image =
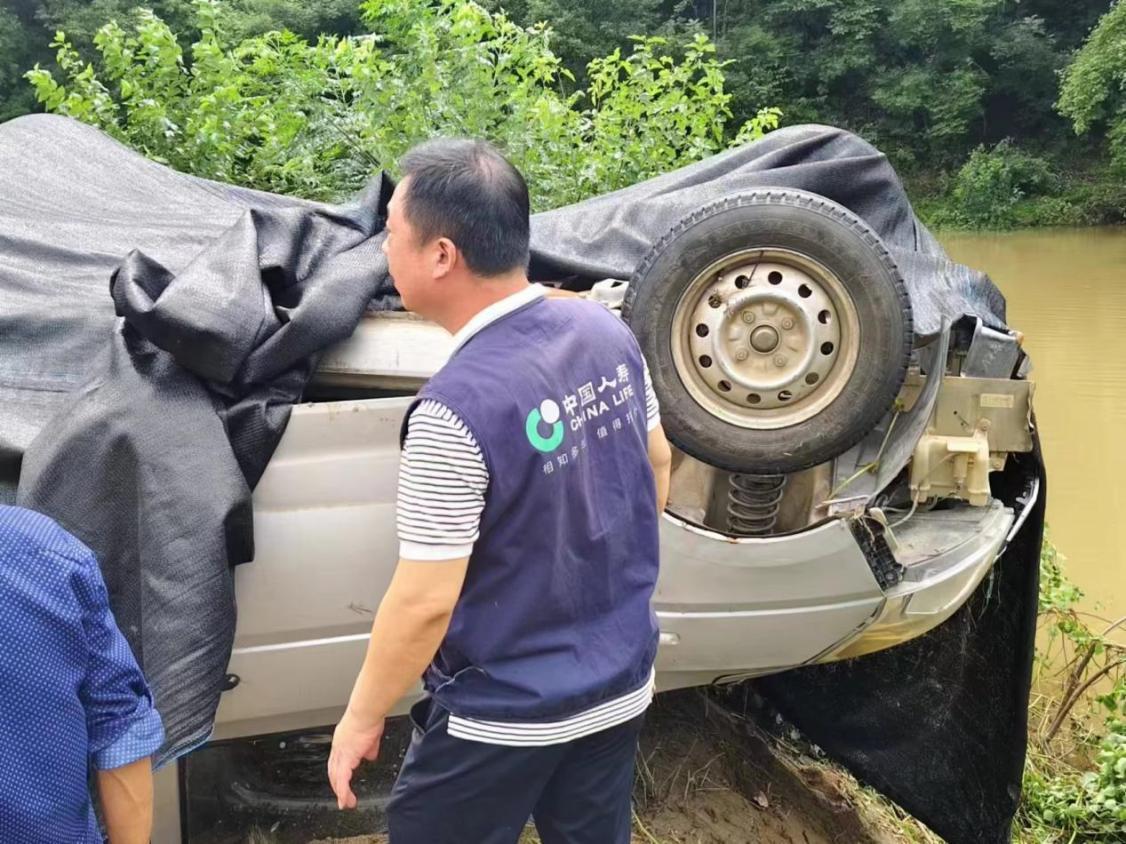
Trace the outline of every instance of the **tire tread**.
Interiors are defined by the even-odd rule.
[[[725,211],[748,206],[774,206],[798,208],[817,215],[836,225],[844,226],[878,257],[890,272],[895,292],[899,300],[904,327],[900,348],[898,368],[883,395],[872,402],[879,405],[883,414],[891,405],[905,380],[914,338],[911,304],[907,286],[892,256],[876,232],[857,215],[825,197],[806,191],[794,189],[764,188],[739,193],[707,203],[683,218],[653,245],[632,274],[622,303],[622,316],[628,325],[640,289],[653,266],[673,243],[701,222]],[[838,454],[853,446],[868,433],[862,430],[839,447]],[[821,461],[810,461],[802,465],[795,465],[790,472],[813,465]],[[734,461],[719,467],[735,470]],[[693,454],[704,460],[705,455]],[[693,448],[681,449],[693,453]]]

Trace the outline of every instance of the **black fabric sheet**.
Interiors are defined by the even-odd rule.
[[[1026,743],[1029,689],[1032,675],[1039,578],[1039,560],[1047,495],[1039,443],[1034,454],[1014,456],[1003,474],[993,476],[994,495],[1020,512],[1019,498],[1034,477],[1040,480],[1039,497],[1006,551],[970,599],[948,621],[926,635],[890,649],[853,660],[805,668],[753,681],[757,689],[830,755],[844,763],[861,780],[897,802],[952,844],[999,844],[1010,840],[1010,826],[1019,802]]]
[[[950,261],[929,231],[916,219],[900,180],[883,154],[857,136],[836,128],[812,125],[789,127],[769,133],[759,141],[644,182],[567,207],[535,215],[532,220],[532,275],[551,278],[574,274],[582,277],[628,279],[653,244],[688,214],[710,202],[737,193],[770,187],[806,190],[827,197],[856,213],[878,233],[897,263],[910,291],[916,335],[930,339],[963,316],[976,316],[992,327],[1004,327],[1004,298],[985,274]]]
[[[323,348],[351,334],[365,308],[400,308],[378,246],[389,182],[379,178],[355,205],[338,208],[242,189],[176,173],[69,119],[36,114],[0,125],[0,498],[18,501],[54,516],[98,553],[119,621],[149,678],[169,736],[163,759],[178,754],[208,736],[221,689],[236,619],[230,567],[253,556],[250,492],[266,466]],[[928,824],[950,807],[943,793],[967,795],[968,822],[995,831],[1010,812],[1024,753],[1009,725],[996,724],[1028,697],[1026,671],[997,671],[999,663],[1023,665],[1030,659],[1037,524],[1031,518],[994,579],[998,635],[938,633],[915,646],[942,650],[943,657],[912,661],[894,652],[858,662],[896,672],[894,689],[878,668],[835,668],[831,692],[807,671],[772,679],[770,691],[799,725]],[[711,200],[754,188],[799,188],[823,195],[858,213],[881,235],[907,280],[920,342],[936,338],[965,315],[1004,326],[1004,299],[985,275],[950,261],[913,213],[902,186],[883,154],[855,136],[828,126],[796,126],[772,132],[761,141],[617,192],[532,217],[532,277],[582,283],[604,278],[628,279],[649,248],[683,217]],[[958,741],[992,746],[992,762],[982,763],[980,753],[945,754]],[[907,709],[947,728],[909,730]],[[990,698],[975,693],[985,665],[996,674]],[[893,690],[923,684],[930,694],[904,697]],[[813,689],[835,705],[813,706]],[[963,836],[951,826],[953,841],[997,840]],[[820,734],[842,725],[836,744]],[[925,773],[897,776],[914,765]],[[1014,706],[994,706],[999,695]]]
[[[253,558],[251,494],[313,369],[315,352],[350,334],[387,272],[379,246],[381,182],[353,209],[333,209],[192,179],[142,159],[89,127],[60,118],[35,115],[0,126],[0,450],[10,467],[22,459],[17,503],[51,515],[93,549],[101,563],[115,615],[150,682],[167,734],[162,761],[191,748],[209,735],[231,651],[236,617],[231,566]]]

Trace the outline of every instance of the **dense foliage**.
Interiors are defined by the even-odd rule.
[[[488,137],[502,146],[527,175],[537,207],[555,206],[635,182],[758,136],[778,123],[777,111],[766,109],[733,132],[722,68],[707,37],[697,33],[674,60],[659,37],[635,38],[627,55],[618,49],[589,63],[587,86],[566,95],[559,88],[573,77],[550,48],[548,30],[541,25],[524,28],[467,0],[422,4],[408,0],[366,0],[361,7],[368,35],[322,37],[314,43],[286,30],[232,41],[222,33],[222,5],[214,0],[197,0],[191,24],[199,33],[186,56],[170,26],[149,10],[138,11],[130,24],[108,23],[93,36],[98,60],[89,65],[66,34],[55,37],[57,73],[39,67],[27,74],[46,109],[94,124],[149,156],[186,172],[263,189],[316,198],[338,198],[358,188],[381,166],[389,168],[409,146],[440,133]]]
[[[1006,139],[987,152],[982,146],[975,150],[958,172],[952,191],[956,206],[969,221],[980,221],[993,226],[1004,225],[1011,222],[1011,215],[1021,199],[1030,196],[1042,196],[1050,192],[1056,182],[1056,178],[1045,160],[1015,149]]]
[[[788,122],[815,121],[832,123],[856,130],[890,153],[900,167],[949,169],[979,145],[992,146],[1006,138],[1038,148],[1060,147],[1069,141],[1066,122],[1052,108],[1058,94],[1058,74],[1110,4],[1107,0],[936,0],[698,0],[676,3],[635,0],[596,4],[571,0],[492,0],[522,22],[544,20],[576,36],[580,43],[567,42],[561,52],[566,61],[611,49],[624,31],[660,27],[683,34],[703,30],[717,45],[719,57],[733,61],[727,72],[735,115],[741,116],[767,102],[782,106]],[[637,29],[623,28],[620,21],[633,19]]]
[[[1086,133],[1099,124],[1106,129],[1113,160],[1122,175],[1126,177],[1126,2],[1118,0],[1114,6],[1101,20],[1077,55],[1065,74],[1058,104],[1059,110],[1070,119],[1077,133]]]
[[[1126,154],[1126,119],[1122,118],[1126,11],[1101,0],[723,0],[481,0],[490,10],[506,9],[506,19],[526,28],[546,21],[554,31],[550,49],[574,79],[556,76],[560,97],[590,85],[589,63],[618,49],[629,55],[632,35],[662,36],[668,41],[661,49],[679,56],[703,32],[715,44],[724,72],[735,122],[751,119],[764,104],[781,106],[787,122],[820,121],[852,128],[885,149],[908,174],[954,172],[977,147],[992,148],[1007,138],[1014,149],[1055,160],[1069,174],[1090,178],[1100,159],[1104,132],[1120,158]],[[94,35],[111,18],[128,29],[129,10],[142,0],[9,0],[10,11],[0,13],[0,118],[29,109],[35,104],[17,76],[37,61],[49,68],[54,55],[47,45],[57,29],[65,31],[78,56],[87,62],[95,57]],[[375,28],[356,0],[323,0],[315,5],[296,0],[222,0],[213,16],[214,31],[222,43],[232,45],[275,29],[287,29],[314,43],[318,34],[350,35]],[[201,28],[191,0],[149,0],[145,5],[170,26],[191,64],[189,45],[201,39]],[[1093,141],[1077,148],[1069,122]],[[1059,74],[1067,68],[1062,91]]]

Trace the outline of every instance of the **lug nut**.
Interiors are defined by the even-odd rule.
[[[740,349],[735,352],[735,357],[737,361],[742,362],[747,360],[749,356],[749,352],[745,349]]]
[[[742,313],[742,319],[745,323],[750,324],[755,321],[755,316],[753,312],[749,310],[747,310]]]
[[[774,362],[776,366],[780,367],[784,367],[787,363],[787,358],[783,355],[778,355],[774,357]]]
[[[791,330],[794,326],[794,320],[788,317],[783,319],[781,325],[784,330]]]

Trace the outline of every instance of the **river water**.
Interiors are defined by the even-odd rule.
[[[1009,325],[1025,334],[1025,347],[1031,356],[1036,390],[1034,399],[1048,475],[1048,522],[1050,536],[1067,559],[1066,571],[1087,595],[1086,604],[1113,618],[1126,614],[1126,227],[1111,228],[1021,231],[997,234],[948,233],[940,236],[952,259],[987,272],[1007,297]]]

